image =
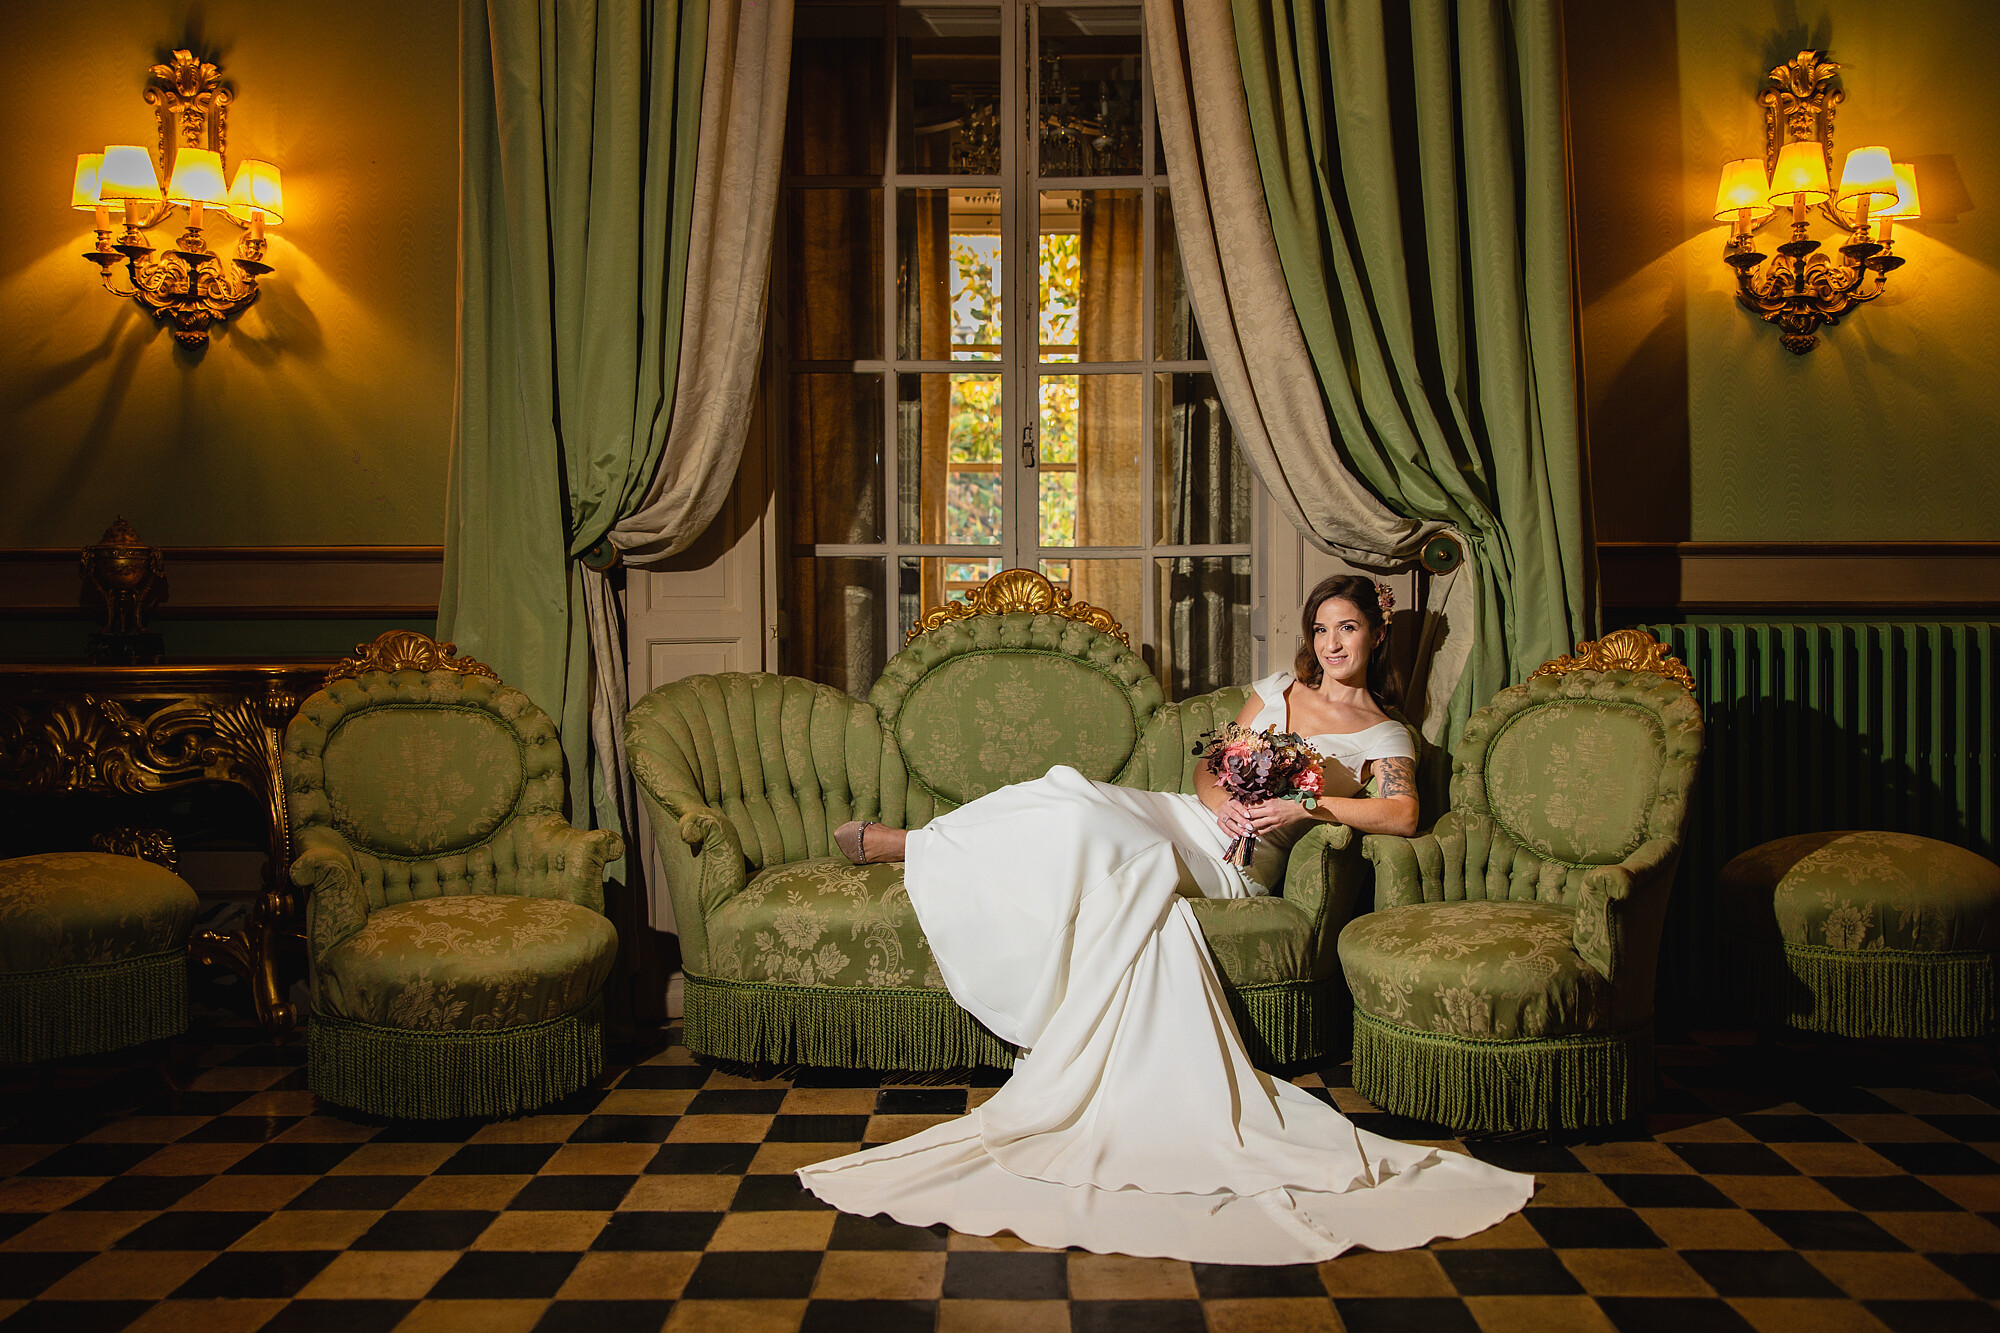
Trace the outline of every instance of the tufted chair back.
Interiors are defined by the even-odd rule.
[[[286,730],[282,759],[291,822],[302,852],[330,841],[348,852],[359,873],[368,909],[447,894],[557,895],[545,842],[549,826],[562,824],[563,753],[551,720],[521,692],[499,682],[484,667],[441,664],[436,645],[425,639],[430,658],[378,658],[383,669],[362,669],[330,683],[306,700]]]
[[[1452,899],[1528,900],[1576,905],[1584,877],[1594,867],[1619,864],[1656,838],[1680,842],[1702,743],[1702,721],[1691,691],[1673,679],[1645,670],[1581,670],[1538,676],[1501,692],[1471,718],[1453,756],[1450,811],[1433,830],[1441,842],[1461,841],[1464,856],[1446,854],[1441,898]]]

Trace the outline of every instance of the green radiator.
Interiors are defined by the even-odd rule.
[[[1952,842],[1991,858],[1996,856],[1995,625],[1990,623],[1723,623],[1645,626],[1690,667],[1707,726],[1706,746],[1662,957],[1660,1009],[1724,1022],[1730,1016],[1687,1005],[1716,994],[1721,923],[1713,897],[1716,871],[1737,852],[1786,834],[1833,829],[1878,829],[1908,832]]]

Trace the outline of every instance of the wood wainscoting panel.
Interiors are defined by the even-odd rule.
[[[168,547],[164,550],[167,598],[146,614],[149,620],[200,619],[402,619],[435,617],[442,591],[442,546]],[[0,548],[0,619],[64,619],[97,613],[96,599],[84,590],[79,548]]]
[[[1867,613],[1985,617],[2000,613],[2000,542],[1683,543],[1663,542],[1602,542],[1598,544],[1602,605],[1707,612]]]

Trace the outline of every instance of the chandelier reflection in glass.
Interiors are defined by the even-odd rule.
[[[1041,59],[1040,175],[1061,177],[1135,173],[1141,171],[1140,92],[1137,80],[1109,79],[1072,84],[1063,77],[1061,55],[1046,55]],[[920,134],[951,133],[949,170],[955,174],[994,175],[1002,170],[998,118],[999,90],[989,85],[953,84],[949,93],[956,115],[917,126]]]

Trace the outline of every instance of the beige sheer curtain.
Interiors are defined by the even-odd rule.
[[[1076,543],[1080,545],[1136,545],[1141,534],[1140,511],[1144,501],[1139,463],[1144,426],[1140,380],[1135,374],[1078,376]],[[1084,363],[1139,360],[1142,347],[1143,290],[1142,219],[1143,195],[1122,191],[1084,194],[1080,238],[1079,360]],[[1110,610],[1135,634],[1139,625],[1141,580],[1134,560],[1081,560],[1072,564],[1071,589],[1076,598]]]
[[[1314,546],[1363,568],[1386,569],[1412,565],[1428,539],[1442,532],[1453,536],[1468,559],[1450,573],[1431,580],[1413,695],[1424,699],[1422,729],[1434,741],[1443,734],[1450,702],[1469,655],[1476,608],[1475,586],[1468,574],[1476,549],[1445,522],[1408,520],[1389,508],[1343,465],[1273,237],[1247,109],[1229,0],[1144,0],[1162,147],[1173,184],[1171,196],[1183,267],[1217,387],[1243,450],[1281,511]]]

